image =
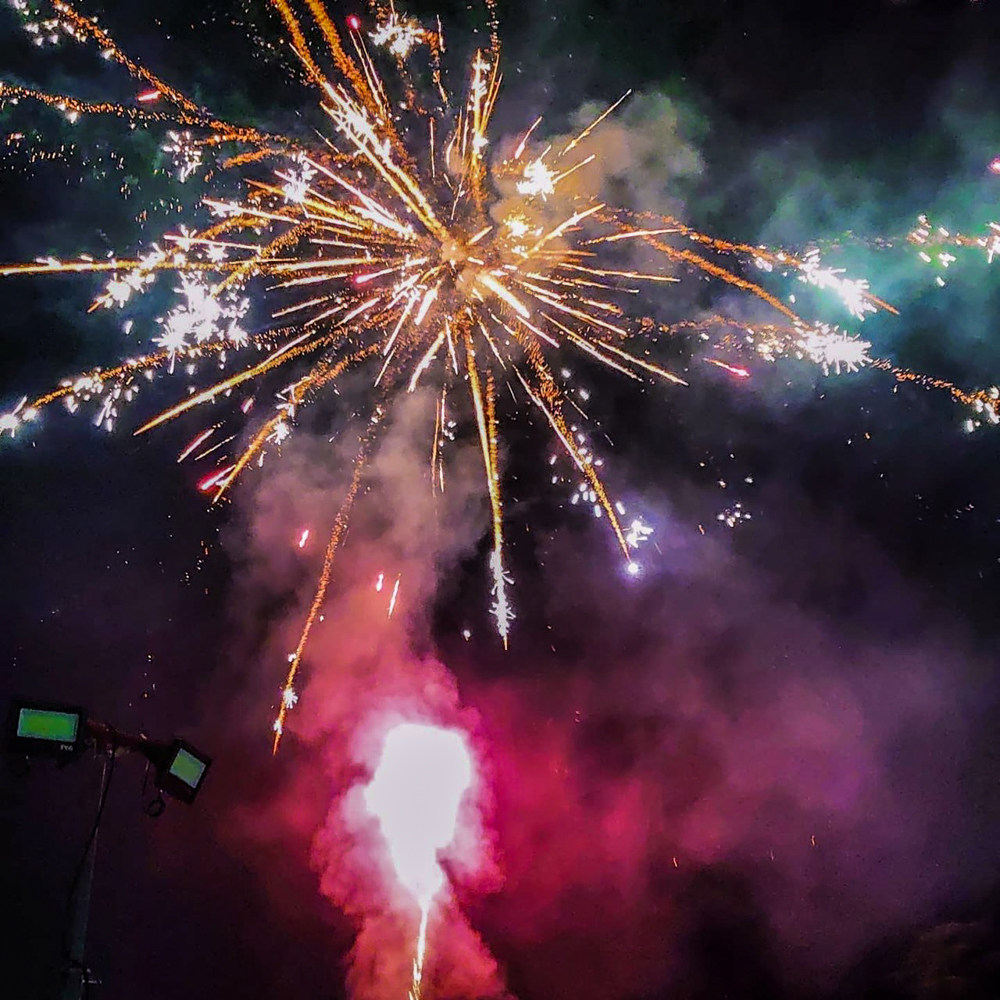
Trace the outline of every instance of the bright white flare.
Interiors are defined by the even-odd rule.
[[[152,340],[157,346],[174,354],[184,354],[194,345],[203,344],[213,339],[228,340],[241,347],[247,343],[247,334],[239,324],[249,309],[250,301],[231,290],[219,292],[202,273],[181,273],[176,290],[184,300],[158,321],[161,333]]]
[[[181,183],[185,183],[202,166],[203,154],[202,146],[194,140],[190,131],[178,132],[168,130],[167,135],[169,142],[161,147],[163,151],[171,154],[176,178]]]
[[[839,296],[852,316],[863,321],[866,313],[873,313],[877,311],[876,305],[870,300],[868,282],[863,279],[850,279],[842,277],[845,269],[835,269],[822,266],[819,249],[813,249],[806,253],[800,266],[799,279],[818,288],[833,291]]]
[[[543,200],[555,192],[555,180],[552,169],[540,157],[526,164],[523,174],[523,180],[516,182],[516,188],[518,193],[528,197],[541,196]]]
[[[460,804],[472,781],[473,763],[465,738],[460,732],[425,724],[403,723],[393,728],[386,736],[378,766],[371,782],[364,790],[365,804],[370,814],[378,818],[397,877],[402,885],[411,892],[424,910],[444,885],[445,876],[437,857],[454,839]]]
[[[427,34],[417,22],[403,18],[394,11],[389,14],[386,20],[368,35],[376,46],[385,46],[393,54],[404,60],[409,54],[412,48],[427,39]]]

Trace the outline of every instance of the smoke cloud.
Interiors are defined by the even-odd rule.
[[[719,995],[757,977],[772,996],[782,978],[811,995],[828,993],[846,968],[880,936],[933,914],[935,905],[975,889],[991,849],[976,851],[963,835],[975,809],[962,792],[976,697],[985,669],[958,634],[934,621],[878,553],[839,532],[827,544],[847,550],[824,565],[795,565],[777,534],[760,542],[783,546],[784,572],[797,577],[794,597],[760,569],[682,529],[660,526],[682,550],[698,550],[692,568],[632,587],[597,587],[592,561],[573,546],[557,544],[545,560],[553,579],[580,581],[569,604],[562,595],[551,602],[556,655],[535,658],[532,674],[468,690],[492,728],[489,742],[500,759],[500,837],[506,886],[484,917],[518,963],[536,995],[624,997],[685,986],[696,995]],[[863,624],[804,607],[802,597],[823,584],[838,590],[852,574],[851,593],[873,619]],[[818,548],[809,536],[820,527],[786,509],[782,525],[807,552]],[[714,970],[704,937],[718,933]]]
[[[481,621],[470,644],[435,635],[431,624],[441,587],[478,548],[489,521],[479,453],[473,442],[450,444],[447,491],[431,492],[429,463],[435,394],[407,394],[391,409],[337,562],[325,612],[310,641],[300,704],[289,717],[289,738],[314,749],[325,765],[329,801],[311,852],[321,891],[357,928],[347,960],[347,988],[360,1000],[399,999],[410,981],[418,909],[395,882],[377,824],[364,808],[360,791],[376,766],[381,737],[395,721],[425,721],[464,729],[478,752],[479,777],[444,863],[452,882],[432,913],[425,989],[433,997],[536,996],[615,1000],[671,989],[687,996],[830,994],[852,963],[885,934],[934,915],[937,907],[972,890],[996,852],[965,836],[974,810],[961,785],[986,691],[984,666],[959,628],[922,601],[878,549],[852,527],[812,514],[802,496],[787,488],[761,500],[769,516],[739,552],[727,536],[704,538],[661,503],[655,537],[662,558],[641,581],[609,580],[608,556],[592,525],[575,524],[537,545],[538,570],[512,594],[531,606],[505,657],[485,626],[488,592],[480,581]],[[311,574],[346,481],[353,445],[294,435],[249,506],[244,588],[269,619],[268,670],[293,648],[314,581]],[[603,191],[625,184],[637,209],[679,210],[662,196],[669,177],[699,170],[698,154],[674,137],[677,123],[663,99],[650,97],[623,122],[600,130],[600,172],[579,171],[578,182]],[[295,781],[271,820],[271,837],[294,812]],[[308,526],[314,547],[299,551],[295,541]]]
[[[428,469],[437,395],[417,393],[403,396],[385,420],[336,568],[325,612],[310,640],[300,706],[289,716],[289,737],[316,748],[325,764],[329,794],[325,821],[313,840],[312,861],[322,894],[353,920],[358,931],[347,959],[347,984],[351,995],[363,1000],[404,997],[410,984],[419,916],[418,904],[397,881],[378,824],[365,807],[362,791],[377,765],[384,735],[396,722],[413,721],[458,727],[474,741],[479,717],[461,702],[455,678],[432,653],[427,613],[441,573],[474,549],[488,515],[482,488],[481,458],[474,445],[456,444],[450,456],[445,494],[432,492]],[[281,615],[280,639],[270,644],[270,661],[279,663],[294,645],[315,581],[312,571],[346,483],[343,471],[354,455],[351,442],[334,447],[325,439],[298,434],[249,507],[252,557],[244,585],[258,596],[294,586],[300,595]],[[502,980],[494,960],[445,888],[436,899],[429,923],[429,947],[423,983],[435,996],[501,996]],[[499,877],[481,814],[489,809],[490,788],[478,774],[463,804],[456,837],[443,861],[485,891],[499,887]],[[316,540],[312,549],[300,550],[296,541],[307,526]],[[273,807],[278,816],[295,810],[287,798]],[[264,837],[280,837],[281,820]]]

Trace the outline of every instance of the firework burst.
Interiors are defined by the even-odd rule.
[[[0,103],[40,102],[75,120],[84,115],[116,115],[131,126],[157,130],[180,182],[207,172],[210,192],[198,210],[212,221],[179,229],[130,259],[47,259],[0,268],[0,275],[102,273],[108,276],[91,309],[119,309],[154,285],[164,271],[174,275],[179,302],[158,322],[150,353],[76,376],[0,415],[0,431],[14,435],[57,400],[72,410],[91,403],[96,423],[110,428],[147,379],[210,359],[224,368],[223,376],[140,425],[137,434],[246,390],[233,435],[216,434],[228,418],[215,415],[179,456],[212,456],[215,466],[198,486],[216,502],[294,432],[301,410],[331,390],[349,370],[368,371],[372,388],[350,482],[328,537],[317,587],[289,666],[274,727],[274,749],[280,742],[310,631],[320,616],[336,554],[391,398],[430,383],[437,400],[428,451],[431,488],[445,488],[445,456],[458,411],[474,418],[491,518],[492,614],[505,645],[514,616],[510,574],[505,562],[500,387],[507,388],[516,405],[535,410],[579,475],[580,494],[610,526],[632,574],[639,570],[633,554],[650,530],[611,499],[585,435],[564,415],[571,383],[560,360],[573,353],[634,381],[683,386],[686,381],[653,358],[650,346],[660,335],[689,334],[710,348],[703,360],[742,380],[752,373],[733,354],[769,362],[785,357],[805,358],[834,373],[875,365],[902,379],[946,390],[976,411],[973,422],[997,422],[997,390],[971,393],[870,357],[868,343],[838,328],[808,321],[747,273],[776,271],[835,295],[855,320],[889,307],[859,281],[825,265],[816,250],[799,255],[707,237],[671,217],[625,211],[582,193],[575,181],[595,158],[591,137],[627,94],[570,138],[546,144],[537,119],[516,139],[493,148],[489,126],[501,88],[500,44],[491,2],[487,0],[490,45],[474,53],[457,99],[448,92],[442,66],[444,35],[375,0],[369,31],[353,14],[341,29],[319,0],[303,0],[301,12],[287,0],[270,0],[323,115],[317,138],[308,141],[222,120],[128,56],[103,27],[62,0],[41,20],[17,3],[29,30],[44,40],[88,42],[135,79],[137,95],[131,104],[97,103],[0,82]],[[719,317],[669,328],[635,312],[642,290],[667,288],[689,270],[729,284],[774,309],[777,323],[753,326]],[[267,284],[273,323],[253,334],[243,329],[252,281]],[[251,398],[264,383],[276,387],[278,403],[261,417]],[[643,267],[620,263],[629,246],[643,247]],[[912,236],[926,247],[936,238],[928,223]],[[974,243],[992,256],[996,236]]]

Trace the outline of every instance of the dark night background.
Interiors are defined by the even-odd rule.
[[[1000,822],[996,600],[1000,573],[998,437],[988,428],[967,436],[952,402],[870,371],[834,379],[789,362],[737,384],[692,358],[690,390],[633,389],[580,366],[614,448],[604,448],[611,484],[657,528],[641,580],[623,581],[602,526],[567,504],[531,456],[547,454],[539,429],[515,420],[508,460],[517,624],[506,655],[488,626],[482,545],[453,551],[411,622],[413,647],[452,670],[497,784],[491,817],[505,887],[488,895],[458,881],[457,895],[519,998],[1000,997]],[[0,442],[3,701],[16,692],[81,704],[126,730],[190,736],[217,759],[202,800],[152,821],[140,814],[141,767],[121,760],[101,831],[89,947],[102,998],[341,997],[354,925],[318,891],[314,840],[332,796],[328,725],[348,713],[306,707],[336,700],[338,659],[360,679],[358,638],[320,634],[302,699],[305,734],[272,760],[267,736],[287,645],[313,564],[284,569],[266,585],[263,534],[254,488],[227,510],[208,510],[194,486],[200,472],[174,461],[198,420],[135,440],[124,425],[112,436],[53,410],[41,426]],[[512,134],[542,113],[557,133],[582,103],[641,93],[631,128],[655,113],[701,167],[643,164],[644,182],[659,180],[663,205],[709,233],[777,246],[840,240],[828,260],[850,266],[903,314],[869,319],[861,330],[875,353],[975,388],[1000,380],[1000,277],[974,251],[959,260],[941,290],[902,239],[922,210],[953,230],[978,231],[997,215],[1000,180],[987,167],[1000,150],[1000,11],[991,3],[600,2],[596,0],[499,4],[507,67],[498,130]],[[163,172],[149,177],[163,135],[128,134],[118,121],[70,124],[24,104],[1,111],[2,133],[25,132],[1,166],[0,261],[133,247],[176,225],[178,188]],[[3,990],[16,997],[54,995],[65,892],[93,814],[99,771],[87,764],[2,779]],[[279,29],[264,5],[176,2],[99,9],[121,46],[223,115],[297,129],[312,111],[306,90],[286,81],[284,55],[260,49]],[[5,278],[2,283],[2,408],[64,375],[133,351],[112,313],[85,314],[94,280]],[[3,77],[89,97],[133,95],[132,83],[81,45],[36,53],[6,7],[0,14]],[[454,53],[473,44],[478,8],[419,5],[411,13],[440,12]],[[732,306],[731,294],[695,282],[667,311]],[[729,530],[715,516],[738,501],[754,518]],[[77,149],[50,163],[31,155],[75,140]],[[341,579],[366,560],[361,528]],[[168,398],[169,388],[149,390],[142,413]],[[896,236],[891,251],[862,241]]]

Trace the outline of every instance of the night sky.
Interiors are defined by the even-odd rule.
[[[483,767],[481,868],[450,861],[454,900],[432,934],[426,999],[512,995],[524,1000],[997,997],[1000,980],[1000,742],[996,728],[1000,494],[997,430],[966,434],[955,403],[872,370],[828,378],[809,365],[783,361],[742,382],[704,364],[696,345],[663,344],[664,358],[689,370],[690,388],[643,388],[580,364],[610,485],[656,529],[639,579],[627,579],[606,525],[568,502],[566,485],[550,486],[546,430],[520,415],[511,422],[504,453],[517,623],[505,653],[488,619],[487,517],[468,446],[455,448],[455,495],[435,510],[427,498],[420,400],[400,409],[349,534],[280,755],[270,756],[270,721],[322,552],[294,545],[304,525],[322,536],[340,501],[346,455],[315,425],[226,505],[210,510],[178,452],[203,425],[197,417],[135,439],[129,430],[173,398],[169,381],[150,389],[111,436],[53,407],[41,424],[0,442],[3,591],[0,702],[17,694],[78,704],[125,731],[189,738],[216,758],[201,799],[152,821],[141,813],[142,764],[120,759],[101,830],[88,953],[104,999],[402,997],[393,978],[407,960],[363,835],[343,820],[350,787],[365,775],[351,747],[388,710],[466,728]],[[951,229],[977,233],[999,216],[1000,180],[988,167],[1000,150],[1000,12],[993,3],[614,2],[499,3],[506,73],[494,133],[512,136],[544,112],[549,135],[568,131],[580,107],[637,92],[620,116],[634,155],[610,184],[620,196],[729,239],[799,248],[816,240],[902,313],[870,317],[859,330],[878,355],[974,389],[1000,381],[1000,274],[975,250],[959,258],[941,289],[904,239],[921,211]],[[27,104],[0,109],[0,134],[25,133],[0,162],[0,261],[133,248],[178,225],[179,186],[163,171],[162,136],[103,120],[76,124]],[[167,3],[88,7],[130,53],[225,117],[304,132],[321,122],[285,51],[263,49],[281,30],[265,4]],[[22,998],[56,995],[66,891],[96,807],[100,768],[90,760],[62,770],[40,765],[0,783],[0,886],[10,919],[0,942],[5,990]],[[136,349],[111,312],[86,313],[97,278],[0,278],[0,407]],[[81,45],[36,52],[5,5],[0,14],[1,78],[91,98],[131,99],[135,84]],[[646,299],[661,320],[743,309],[747,319],[767,319],[765,306],[697,278]],[[417,4],[409,12],[442,19],[453,56],[482,39],[479,6]],[[400,611],[389,621],[374,578],[402,574]],[[739,503],[753,518],[729,528],[717,515]],[[151,294],[150,316],[167,307],[166,284]],[[36,154],[73,141],[77,148],[51,161]],[[817,297],[820,318],[850,319]]]

